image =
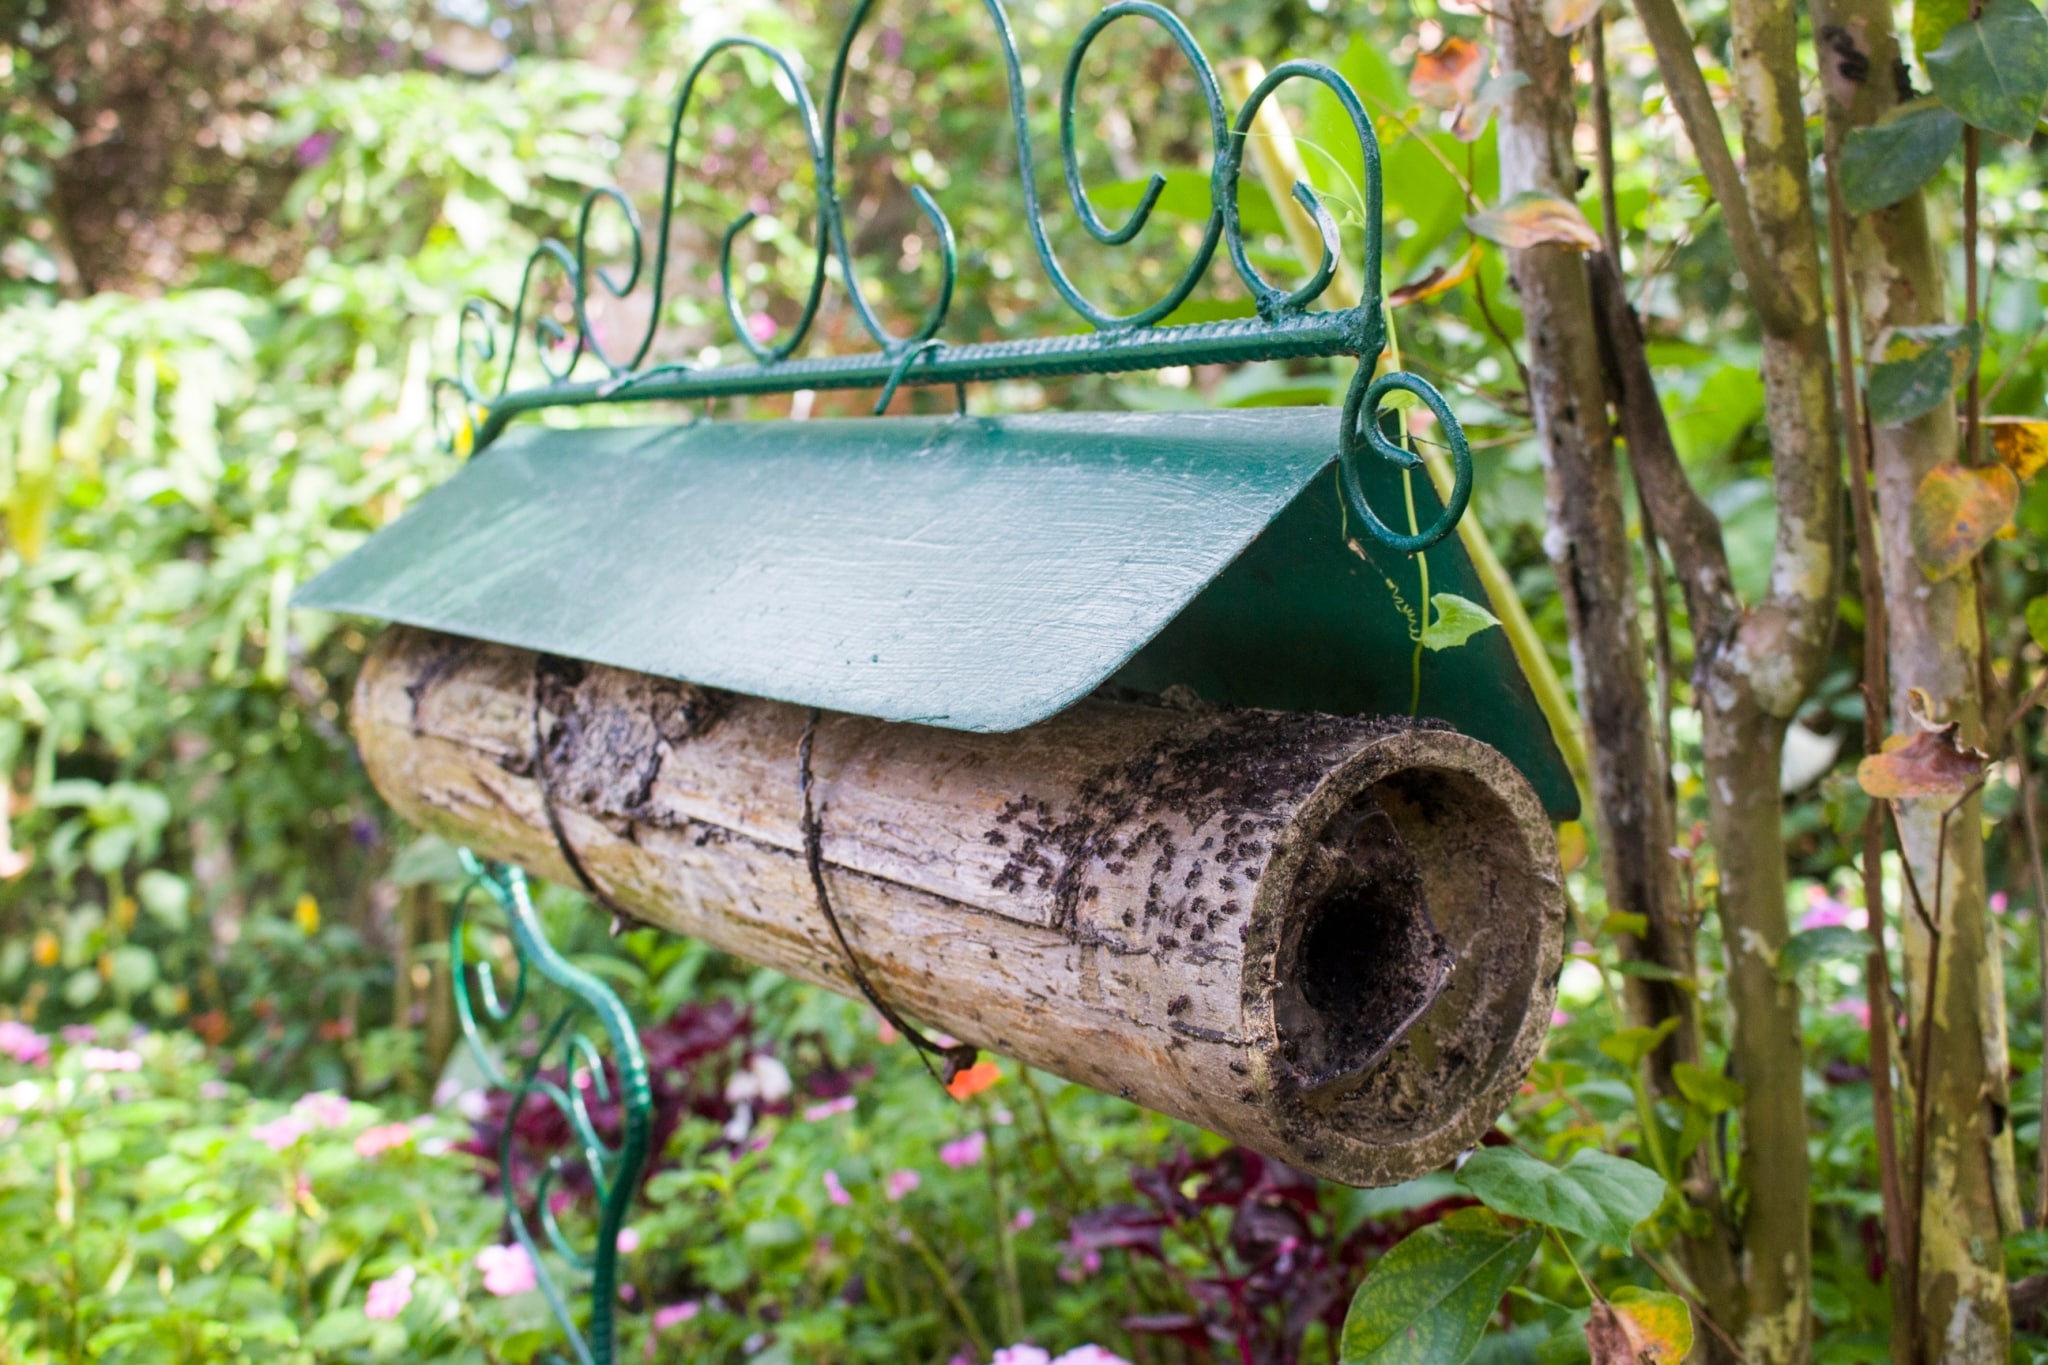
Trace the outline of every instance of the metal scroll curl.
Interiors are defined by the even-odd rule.
[[[572,1356],[553,1359],[578,1365],[613,1365],[617,1360],[616,1320],[618,1241],[648,1158],[653,1100],[646,1060],[632,1021],[616,994],[602,981],[562,957],[545,936],[520,869],[483,861],[464,849],[460,855],[469,879],[457,903],[450,945],[455,1003],[466,1043],[491,1088],[504,1092],[510,1103],[499,1142],[500,1188],[512,1234],[531,1260],[538,1286],[567,1338]],[[593,1245],[586,1249],[562,1224],[550,1196],[573,1162],[554,1154],[525,1198],[517,1184],[514,1144],[517,1115],[535,1098],[557,1110],[574,1136],[578,1167],[591,1184],[598,1210]],[[535,975],[567,995],[568,1001],[537,1036],[537,1046],[514,1068],[502,1060],[486,1029],[510,1022],[526,1007]],[[514,951],[515,968],[508,988],[488,960],[476,960],[469,951],[469,914],[481,894],[502,914]],[[589,1320],[580,1325],[543,1252],[550,1252],[588,1281]],[[619,1134],[613,1140],[600,1133],[591,1104],[617,1105]]]
[[[1461,517],[1471,482],[1471,456],[1462,432],[1437,390],[1412,375],[1373,377],[1387,336],[1381,305],[1383,208],[1380,149],[1371,120],[1345,77],[1324,63],[1296,59],[1274,68],[1231,118],[1214,68],[1185,24],[1157,0],[1115,0],[1084,25],[1064,63],[1057,111],[1066,195],[1084,231],[1104,247],[1126,247],[1144,231],[1167,182],[1154,173],[1127,219],[1113,227],[1098,215],[1083,179],[1075,132],[1086,58],[1102,33],[1125,19],[1158,26],[1179,51],[1195,79],[1210,137],[1209,212],[1192,259],[1159,297],[1132,312],[1115,313],[1087,297],[1057,257],[1038,192],[1023,65],[1004,0],[982,0],[1004,72],[1025,222],[1041,269],[1063,303],[1089,330],[1072,334],[953,345],[941,340],[958,281],[958,243],[945,211],[921,186],[910,193],[938,242],[938,281],[920,321],[904,335],[890,332],[861,284],[839,192],[841,108],[858,39],[878,0],[858,0],[839,43],[820,101],[812,98],[795,58],[754,37],[729,37],[710,45],[686,74],[669,115],[662,197],[651,246],[640,213],[620,189],[594,188],[581,203],[573,244],[547,238],[531,253],[511,309],[472,299],[460,316],[454,371],[434,383],[436,423],[447,447],[464,456],[492,442],[516,416],[544,409],[620,401],[691,400],[812,390],[964,384],[998,379],[1139,371],[1169,366],[1351,356],[1361,366],[1348,401],[1339,457],[1347,496],[1374,537],[1397,551],[1416,552],[1441,539]],[[810,276],[797,317],[774,336],[756,337],[745,322],[733,244],[757,219],[752,211],[735,218],[719,238],[717,285],[732,333],[750,359],[734,366],[652,361],[674,276],[670,255],[686,119],[711,66],[737,60],[767,62],[801,129],[815,192]],[[1259,110],[1282,86],[1298,80],[1323,85],[1343,106],[1358,141],[1365,239],[1358,264],[1363,304],[1349,308],[1317,308],[1338,273],[1341,244],[1336,221],[1311,186],[1297,181],[1291,194],[1317,225],[1322,259],[1303,284],[1287,291],[1265,280],[1247,253],[1238,200],[1247,139]],[[1369,455],[1411,467],[1414,457],[1378,433],[1374,409],[1394,387],[1413,393],[1437,416],[1457,488],[1432,526],[1404,534],[1389,529],[1367,504],[1354,462]],[[1220,246],[1255,304],[1256,318],[1178,325],[1167,323],[1205,277]],[[873,349],[850,355],[802,356],[833,274]],[[593,292],[622,300],[645,289],[648,320],[630,346],[608,347],[591,326]],[[623,224],[624,248],[609,266],[594,260],[593,226],[614,217]],[[544,383],[513,387],[524,345],[532,345]],[[542,304],[545,282],[560,282],[570,295],[566,320]]]

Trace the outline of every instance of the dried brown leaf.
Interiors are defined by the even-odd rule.
[[[1436,108],[1450,110],[1470,102],[1477,91],[1486,67],[1485,49],[1467,39],[1452,36],[1437,48],[1418,57],[1410,78],[1408,89],[1410,96]]]
[[[1497,207],[1468,217],[1465,222],[1473,234],[1516,250],[1544,244],[1565,245],[1581,251],[1597,250],[1602,240],[1576,205],[1562,198],[1529,190],[1516,196]]]
[[[1440,295],[1470,279],[1475,272],[1481,259],[1481,249],[1475,244],[1460,259],[1448,266],[1440,265],[1431,268],[1428,272],[1390,292],[1386,300],[1389,307],[1398,308]]]
[[[1953,722],[1939,728],[1922,730],[1909,738],[1895,735],[1887,740],[1881,753],[1864,757],[1858,768],[1858,782],[1868,795],[1884,800],[1961,796],[1977,779],[1990,759],[1983,751],[1958,743],[1958,724]]]

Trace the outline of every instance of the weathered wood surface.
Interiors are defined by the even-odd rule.
[[[992,1050],[1201,1125],[1321,1175],[1358,1184],[1392,1183],[1433,1168],[1485,1132],[1520,1083],[1549,1023],[1564,911],[1553,835],[1528,784],[1491,748],[1445,729],[1309,715],[1208,711],[1090,700],[1039,725],[1007,734],[975,734],[829,714],[818,725],[813,761],[828,882],[846,932],[874,984],[896,1009]],[[797,753],[808,713],[792,706],[400,627],[381,639],[358,683],[352,724],[373,781],[400,812],[424,827],[555,880],[575,880],[552,824],[604,895],[640,918],[846,994],[856,990],[813,893],[803,859]]]

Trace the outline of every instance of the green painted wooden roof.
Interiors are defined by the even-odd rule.
[[[1221,703],[1348,713],[1409,713],[1414,652],[1400,603],[1419,604],[1416,562],[1358,539],[1369,559],[1351,549],[1333,470],[1338,412],[1322,408],[763,422],[511,432],[297,594],[294,604],[390,620],[827,709],[969,730],[1007,731],[1044,719],[1109,681],[1153,693],[1178,684]],[[1420,709],[1498,747],[1528,775],[1555,815],[1577,806],[1570,778],[1502,632],[1490,629],[1460,648],[1424,655]],[[1485,596],[1454,538],[1428,551],[1431,591]],[[1400,471],[1376,465],[1362,471],[1372,504],[1390,525],[1406,524]],[[1426,478],[1414,478],[1418,519],[1427,524],[1439,506]]]

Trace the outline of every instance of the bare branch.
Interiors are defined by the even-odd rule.
[[[1795,311],[1788,306],[1784,285],[1763,246],[1741,174],[1734,159],[1700,67],[1689,28],[1673,0],[1636,0],[1635,8],[1651,43],[1667,90],[1691,141],[1708,185],[1723,211],[1736,261],[1747,280],[1750,300],[1766,332],[1784,333],[1796,330],[1799,320]]]
[[[1724,642],[1739,624],[1742,609],[1734,588],[1719,520],[1702,499],[1681,464],[1651,374],[1640,328],[1615,262],[1604,253],[1590,253],[1587,260],[1606,365],[1616,389],[1616,406],[1634,474],[1654,527],[1668,546],[1696,637]]]

